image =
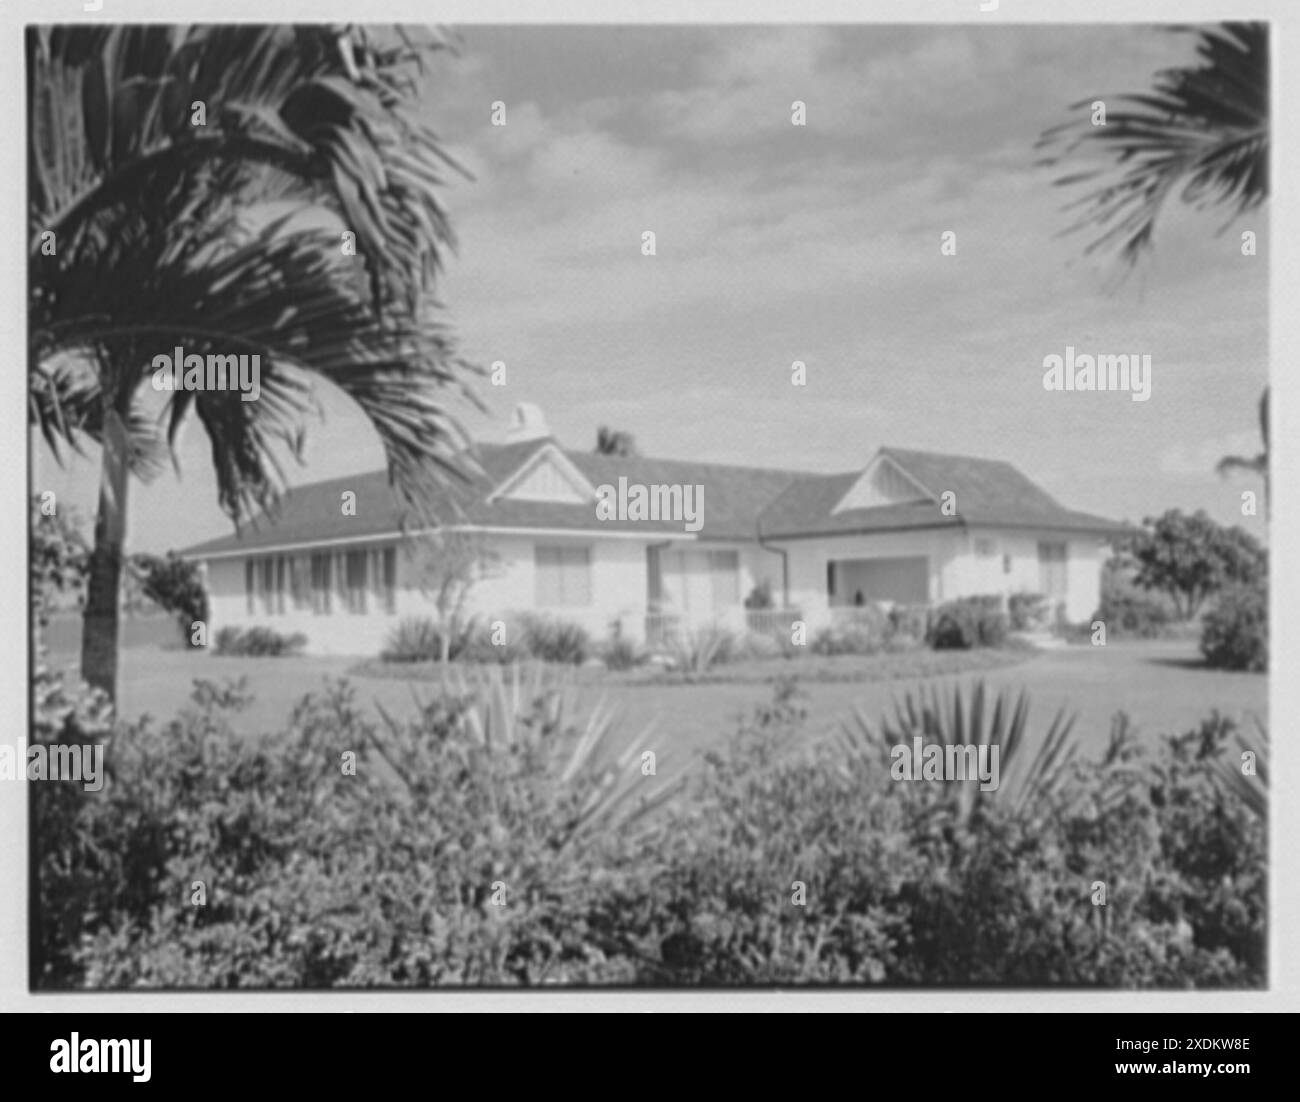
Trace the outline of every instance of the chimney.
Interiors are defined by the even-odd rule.
[[[506,443],[511,444],[548,438],[551,434],[545,418],[539,406],[531,403],[518,403],[512,412],[506,434]]]

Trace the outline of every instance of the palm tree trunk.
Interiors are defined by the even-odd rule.
[[[87,594],[83,618],[81,669],[83,681],[104,690],[116,704],[119,649],[120,589],[126,529],[129,447],[126,427],[120,415],[111,407],[105,409],[101,454],[101,481],[93,547],[88,566]]]
[[[1262,474],[1266,503],[1266,521],[1271,521],[1270,472],[1270,434],[1269,413],[1270,387],[1266,385],[1262,393],[1259,406],[1259,414],[1261,435],[1263,443],[1262,462]]]

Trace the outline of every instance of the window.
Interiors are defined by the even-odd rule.
[[[245,560],[246,609],[249,615],[282,615],[289,612],[310,610],[318,614],[329,614],[335,605],[335,590],[339,605],[354,613],[366,613],[368,604],[367,583],[373,584],[375,605],[390,613],[396,610],[395,592],[396,572],[395,549],[388,549],[331,554],[327,552],[296,556],[260,556]]]
[[[385,612],[391,614],[396,612],[396,549],[390,547],[382,550],[382,606]]]
[[[395,585],[396,561],[394,548],[374,548],[367,551],[368,591],[368,601],[373,601],[373,608],[390,614],[396,612]]]
[[[289,592],[293,611],[305,611],[312,608],[312,594],[310,569],[311,561],[309,556],[293,556],[286,561],[289,574]]]
[[[268,616],[283,614],[286,610],[291,576],[291,560],[283,556],[261,556],[245,559],[246,610],[248,614]]]
[[[715,612],[733,608],[740,604],[739,581],[739,557],[736,551],[708,551],[707,556],[712,592],[712,606]]]
[[[535,546],[535,600],[538,607],[570,607],[591,605],[590,552],[587,547],[539,546]]]
[[[350,613],[364,614],[367,608],[366,593],[368,556],[366,551],[351,551],[346,553],[345,564],[346,590],[345,594],[346,608]]]
[[[272,614],[274,610],[275,590],[275,559],[271,557],[263,557],[259,562],[259,611],[266,615]]]
[[[710,614],[728,610],[740,606],[739,577],[739,554],[734,551],[690,551],[666,551],[663,556],[664,574],[662,578],[663,597],[671,610],[702,620]]]
[[[1063,543],[1039,542],[1038,547],[1040,590],[1050,598],[1059,600],[1067,596],[1067,545]]]
[[[647,562],[647,591],[648,609],[653,612],[661,609],[663,593],[662,565],[659,548],[651,546],[646,548]]]
[[[316,553],[311,555],[311,583],[313,612],[320,614],[328,614],[331,610],[331,580],[332,576],[331,565],[332,561],[330,553]]]

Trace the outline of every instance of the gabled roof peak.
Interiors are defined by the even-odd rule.
[[[911,474],[899,460],[882,447],[832,509],[832,513],[910,503],[937,501],[937,493]]]
[[[524,462],[497,485],[487,497],[488,504],[501,499],[572,504],[581,504],[594,501],[597,495],[595,487],[565,454],[555,442],[548,438],[539,442],[540,446],[527,457]]]

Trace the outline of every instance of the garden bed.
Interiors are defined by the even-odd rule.
[[[558,666],[554,668],[569,671],[576,683],[608,685],[766,684],[789,678],[811,682],[872,682],[963,673],[1007,667],[1026,661],[1039,653],[1036,648],[1015,643],[999,648],[935,651],[924,648],[869,656],[853,655],[828,656],[809,654],[796,658],[744,659],[715,666],[704,672],[672,670],[650,662],[625,671],[608,670],[600,666]],[[476,669],[487,669],[491,666],[469,663],[395,663],[368,658],[346,671],[350,677],[439,682],[450,670],[471,676]]]

